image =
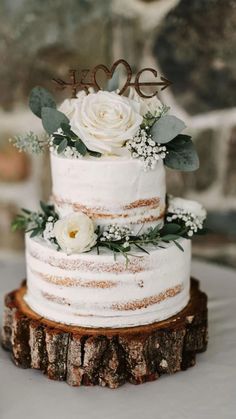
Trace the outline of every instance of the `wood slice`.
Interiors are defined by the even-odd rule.
[[[15,364],[23,368],[32,368],[41,370],[51,379],[65,381],[72,386],[89,385],[98,385],[116,388],[126,382],[137,384],[157,379],[163,374],[171,374],[194,365],[196,353],[205,351],[207,347],[207,296],[199,290],[199,284],[197,280],[191,279],[191,299],[186,308],[176,315],[164,321],[138,327],[113,329],[103,328],[92,329],[70,326],[50,321],[41,317],[31,310],[24,301],[23,297],[26,291],[25,283],[18,289],[5,296],[5,308],[2,333],[2,346],[11,352]]]

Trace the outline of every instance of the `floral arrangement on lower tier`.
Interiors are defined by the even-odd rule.
[[[114,254],[121,253],[128,261],[128,257],[135,248],[147,253],[146,246],[150,244],[159,247],[165,247],[165,243],[173,242],[180,250],[184,250],[178,240],[182,238],[190,239],[195,234],[201,234],[205,232],[204,223],[206,216],[206,210],[197,202],[169,196],[165,223],[162,229],[158,226],[151,228],[143,234],[141,233],[142,227],[138,234],[134,235],[132,231],[128,226],[110,225],[103,230],[99,228],[95,229],[93,221],[85,214],[80,212],[70,214],[63,218],[59,219],[58,215],[55,211],[53,205],[48,205],[41,202],[41,212],[32,212],[22,208],[22,214],[17,216],[12,225],[13,230],[19,229],[23,229],[30,234],[30,238],[38,236],[44,239],[47,243],[68,254],[88,252],[96,247],[98,255],[102,247],[111,250]]]
[[[35,87],[31,92],[29,102],[30,108],[35,115],[42,119],[42,125],[47,134],[44,138],[40,138],[32,132],[14,137],[11,141],[19,150],[35,153],[41,153],[47,146],[56,154],[69,158],[81,158],[88,155],[99,158],[103,155],[127,155],[142,162],[145,170],[154,169],[158,160],[163,160],[164,164],[173,169],[185,171],[194,171],[200,166],[197,154],[190,136],[181,133],[185,128],[184,122],[169,113],[169,108],[161,103],[156,96],[148,99],[141,98],[134,89],[130,88],[129,97],[120,96],[117,92],[102,91],[86,93],[82,90],[78,93],[76,98],[65,100],[57,110],[55,101],[51,93],[41,87]]]

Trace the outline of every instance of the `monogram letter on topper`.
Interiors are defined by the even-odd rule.
[[[155,78],[157,78],[157,70],[150,68],[145,68],[141,70],[137,73],[133,82],[132,81],[132,70],[129,64],[123,59],[119,59],[114,63],[110,69],[106,65],[100,64],[96,66],[90,71],[89,69],[81,70],[81,72],[74,70],[70,70],[70,81],[65,81],[61,79],[52,79],[61,89],[70,88],[72,94],[72,98],[75,98],[78,90],[84,90],[88,93],[89,86],[97,90],[101,90],[102,88],[99,84],[97,78],[99,72],[104,72],[107,78],[107,79],[111,79],[118,66],[123,66],[126,74],[126,79],[122,87],[120,88],[119,93],[121,95],[125,92],[128,87],[132,86],[136,91],[138,95],[144,98],[150,98],[155,96],[158,92],[157,90],[153,93],[149,94],[145,94],[141,89],[143,87],[162,86],[160,90],[163,90],[172,84],[172,82],[162,76],[160,77],[160,81],[146,82],[140,81],[140,76],[146,72],[152,73]],[[77,77],[77,73],[80,74],[80,78]]]

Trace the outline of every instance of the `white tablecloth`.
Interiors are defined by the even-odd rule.
[[[236,419],[236,272],[232,270],[205,263],[194,261],[192,270],[193,275],[201,280],[201,288],[209,295],[209,346],[207,352],[197,355],[197,365],[184,372],[180,372],[171,376],[164,376],[155,382],[136,386],[128,384],[116,390],[112,390],[96,387],[91,388],[83,387],[71,387],[62,382],[49,381],[42,373],[32,370],[23,370],[14,366],[8,353],[0,349],[0,419],[77,419],[81,418],[92,419],[186,419]],[[24,275],[24,260],[18,257],[10,260],[6,257],[0,260],[0,295],[2,304],[3,295],[17,286]]]

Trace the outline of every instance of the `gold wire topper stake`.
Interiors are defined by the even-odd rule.
[[[133,74],[131,68],[127,61],[123,59],[119,59],[114,63],[110,69],[106,65],[102,64],[95,66],[92,70],[86,69],[79,71],[73,69],[69,70],[70,79],[69,81],[65,81],[59,78],[52,80],[57,84],[60,89],[70,88],[71,90],[72,98],[76,98],[76,94],[78,90],[84,90],[88,93],[90,86],[96,90],[102,90],[102,88],[99,84],[97,78],[97,73],[103,71],[106,75],[109,80],[113,77],[115,71],[120,64],[125,68],[126,74],[126,79],[123,87],[119,91],[120,96],[125,92],[128,87],[133,87],[139,96],[143,98],[151,98],[155,96],[158,92],[158,90],[151,94],[146,94],[141,91],[141,87],[147,86],[145,87],[162,86],[161,89],[162,91],[173,83],[161,75],[160,77],[160,81],[144,82],[140,80],[141,75],[145,72],[152,73],[155,78],[157,78],[157,71],[152,68],[145,68],[140,70],[136,75],[133,82],[132,79]]]

